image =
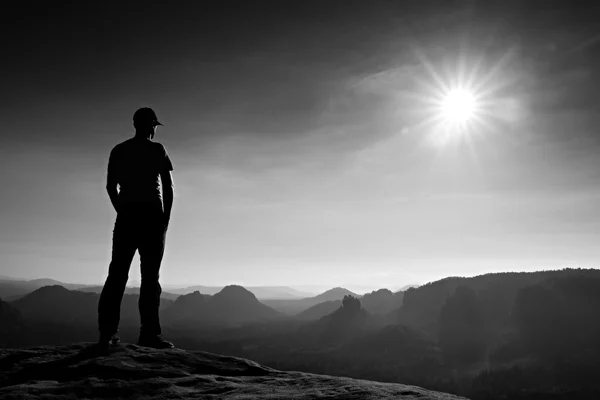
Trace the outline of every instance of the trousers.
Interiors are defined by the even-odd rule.
[[[162,209],[141,205],[130,205],[120,209],[114,225],[112,243],[112,255],[107,278],[100,296],[98,307],[98,327],[101,334],[112,335],[118,332],[121,304],[127,281],[131,264],[136,251],[139,251],[140,259],[141,285],[138,305],[141,325],[140,335],[161,335],[161,328],[159,318],[160,297],[162,290],[159,280],[159,272],[164,253],[167,227]]]

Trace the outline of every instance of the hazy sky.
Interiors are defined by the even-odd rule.
[[[600,266],[600,93],[600,31],[597,27],[598,8],[577,9],[572,2],[516,2],[386,1],[204,1],[183,7],[167,4],[118,5],[50,2],[2,12],[2,27],[0,176],[5,187],[0,197],[0,274],[29,278],[48,277],[72,282],[101,283],[107,274],[115,214],[104,188],[108,155],[114,145],[133,136],[132,113],[141,106],[154,107],[162,124],[154,139],[164,144],[173,161],[176,196],[162,271],[163,284],[340,285],[357,290],[421,283],[447,276],[467,276],[496,271]],[[437,77],[447,85],[464,83],[469,76],[478,87],[489,113],[465,135],[440,140],[444,127],[428,122]],[[129,278],[140,279],[137,256]]]

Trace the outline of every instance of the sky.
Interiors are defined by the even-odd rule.
[[[393,289],[452,276],[472,276],[489,272],[600,267],[600,163],[599,108],[600,29],[596,25],[599,6],[580,8],[567,2],[476,1],[220,1],[152,3],[27,2],[2,14],[1,116],[0,177],[5,186],[0,199],[0,274],[26,278],[48,277],[68,282],[103,283],[109,268],[114,212],[105,189],[109,150],[133,135],[132,114],[139,107],[152,106],[162,123],[154,139],[165,145],[174,165],[175,199],[160,279],[164,285],[241,285],[342,286],[360,292],[385,287]],[[482,110],[459,134],[438,119],[436,104],[445,89],[467,84],[476,89]],[[139,259],[135,257],[129,279],[139,280]]]

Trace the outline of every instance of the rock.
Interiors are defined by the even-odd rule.
[[[179,349],[156,350],[131,344],[120,344],[101,352],[90,343],[79,343],[66,346],[43,346],[26,349],[0,349],[0,399],[36,399],[40,398],[63,399],[85,398],[90,399],[110,398],[145,399],[256,399],[260,398],[281,399],[425,399],[451,400],[462,399],[456,396],[427,390],[419,387],[297,372],[279,371],[242,358],[224,356],[198,351],[187,351]]]

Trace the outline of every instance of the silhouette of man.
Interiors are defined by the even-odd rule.
[[[172,348],[174,344],[163,339],[159,319],[159,308],[161,289],[159,282],[159,272],[164,252],[166,233],[170,218],[173,201],[173,182],[171,173],[173,167],[165,148],[161,143],[152,141],[158,125],[162,125],[151,108],[141,108],[134,113],[133,120],[136,131],[135,136],[115,146],[110,154],[107,177],[107,189],[111,202],[117,213],[113,234],[112,257],[107,278],[100,297],[98,307],[98,324],[100,333],[99,346],[107,346],[120,340],[117,336],[121,304],[132,260],[136,251],[140,254],[141,283],[139,301],[139,309],[141,324],[138,345],[156,348]],[[162,183],[162,196],[160,187]]]

